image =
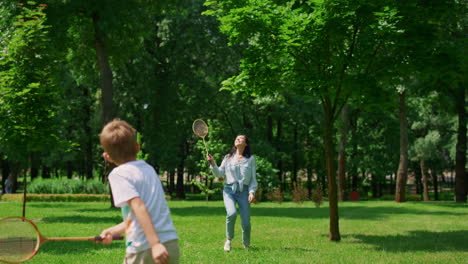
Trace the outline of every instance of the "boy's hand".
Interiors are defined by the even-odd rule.
[[[107,245],[111,243],[112,243],[113,239],[113,237],[111,233],[112,232],[110,232],[106,230],[104,230],[100,235],[103,240],[99,242],[102,243],[103,245]]]
[[[153,260],[154,260],[156,264],[165,264],[169,262],[169,257],[170,257],[168,252],[164,245],[162,243],[158,243],[152,247],[152,252]]]

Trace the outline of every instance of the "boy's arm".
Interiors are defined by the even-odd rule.
[[[159,237],[154,227],[151,216],[150,216],[144,203],[140,197],[136,197],[128,201],[129,205],[136,217],[139,223],[145,234],[147,240],[151,248],[153,259],[158,263],[167,263],[169,258],[169,254],[163,244],[161,244]]]
[[[125,231],[126,224],[125,222],[121,222],[121,223],[106,229],[102,231],[100,235],[103,239],[102,244],[110,244],[112,241],[112,236],[117,236],[123,234]]]

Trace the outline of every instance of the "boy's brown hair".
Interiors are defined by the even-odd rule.
[[[131,125],[124,121],[119,119],[115,119],[105,125],[102,130],[100,134],[100,142],[105,152],[107,152],[114,162],[121,164],[130,160],[135,159],[136,155],[137,147],[136,149],[137,140],[136,131]]]

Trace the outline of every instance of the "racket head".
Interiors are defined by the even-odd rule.
[[[193,123],[192,128],[194,133],[198,136],[204,138],[208,133],[208,129],[209,131],[207,124],[201,119],[196,119]]]
[[[36,225],[31,221],[25,218],[16,216],[1,218],[0,221],[0,262],[9,263],[22,263],[32,258],[38,251],[41,243],[42,237]]]

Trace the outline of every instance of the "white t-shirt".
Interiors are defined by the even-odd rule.
[[[178,237],[170,215],[170,211],[167,204],[161,182],[153,167],[142,160],[138,160],[125,163],[113,169],[109,177],[109,181],[111,186],[115,206],[122,208],[122,215],[127,224],[126,231],[127,248],[126,253],[136,253],[147,249],[150,247],[147,241],[145,234],[129,206],[127,202],[133,198],[140,197],[143,201],[152,219],[152,221],[162,243],[172,240],[178,239]]]

